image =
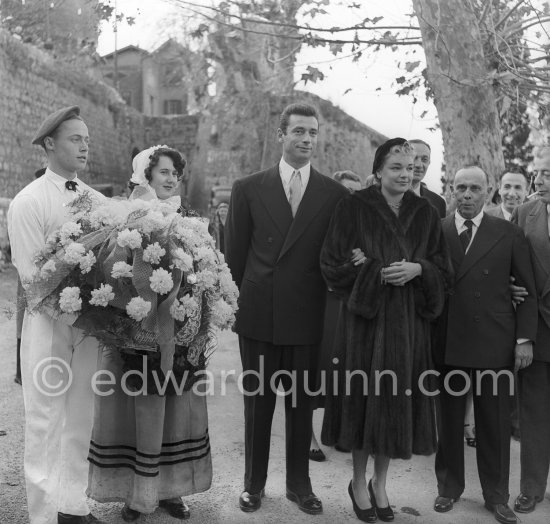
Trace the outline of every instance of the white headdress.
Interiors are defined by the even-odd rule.
[[[158,149],[163,148],[170,148],[165,145],[156,145],[142,151],[135,156],[132,163],[133,173],[130,181],[136,184],[141,185],[149,185],[149,182],[146,177],[145,173],[145,169],[149,166],[150,162],[150,158],[153,153]]]

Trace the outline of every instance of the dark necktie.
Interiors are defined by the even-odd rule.
[[[65,184],[65,187],[70,190],[76,192],[77,188],[77,182],[71,180],[67,180]]]
[[[473,221],[469,219],[467,219],[464,223],[467,229],[460,233],[459,237],[461,241],[463,247],[463,251],[466,252],[467,248],[470,243],[472,238],[473,229]]]

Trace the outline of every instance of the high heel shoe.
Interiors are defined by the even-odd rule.
[[[376,512],[374,506],[366,509],[360,509],[355,500],[354,494],[351,480],[348,487],[348,492],[352,502],[354,511],[358,519],[364,522],[372,523],[377,521],[377,517]]]
[[[376,512],[377,516],[381,520],[385,522],[390,522],[394,520],[394,513],[390,505],[386,506],[387,507],[382,508],[377,505],[376,498],[372,486],[372,478],[368,484],[368,491],[371,503]]]

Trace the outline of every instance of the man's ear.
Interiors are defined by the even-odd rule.
[[[281,142],[283,141],[283,138],[284,134],[281,128],[278,128],[277,131],[278,141]]]
[[[45,147],[46,151],[50,151],[54,150],[54,140],[52,137],[48,136],[46,137],[45,137],[43,142]]]

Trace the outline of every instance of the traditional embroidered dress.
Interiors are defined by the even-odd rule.
[[[154,394],[156,388],[151,370],[160,371],[157,355],[152,355],[147,359],[148,373],[144,373],[147,383],[148,395],[131,396],[123,390],[122,376],[130,369],[142,369],[142,357],[130,358],[113,351],[105,351],[100,369],[111,371],[117,379],[111,394],[97,397],[95,422],[88,459],[90,463],[88,490],[88,496],[100,502],[123,501],[132,509],[146,514],[154,512],[160,501],[205,491],[210,488],[212,477],[212,468],[208,426],[206,395],[197,391],[195,368],[188,369],[190,378],[183,392],[175,393],[170,387],[165,395]],[[131,180],[138,184],[130,198],[154,199],[156,195],[145,179],[144,170],[148,164],[150,155],[155,148],[150,148],[134,157],[134,174]],[[185,352],[176,345],[175,365],[174,370],[178,385],[182,378],[181,372],[185,365]],[[141,378],[136,383],[134,374],[128,381],[129,390],[134,385],[137,390],[142,387]],[[182,203],[179,197],[172,197],[168,200],[177,207]],[[180,211],[188,216],[193,215],[180,207]],[[162,385],[164,377],[157,375]]]
[[[321,268],[328,285],[343,300],[342,329],[338,330],[335,355],[340,360],[336,368],[338,383],[334,383],[333,370],[329,372],[322,437],[323,444],[365,449],[370,453],[405,459],[413,454],[430,454],[435,452],[436,440],[434,399],[419,392],[419,375],[432,368],[430,322],[440,314],[443,308],[445,282],[451,270],[438,215],[429,202],[409,192],[404,194],[398,216],[393,212],[378,188],[373,186],[344,198],[336,209],[321,254]],[[381,280],[380,269],[402,259],[422,265],[422,275],[402,286],[384,285]],[[361,248],[368,260],[357,267],[350,260],[353,248]],[[376,378],[377,372],[390,372],[396,377],[397,395],[393,395],[393,381],[391,377]],[[368,379],[367,395],[363,389],[365,381],[358,374],[348,381],[345,375],[355,371],[362,372]],[[426,389],[432,387],[426,379]],[[346,381],[351,384],[347,392]]]

